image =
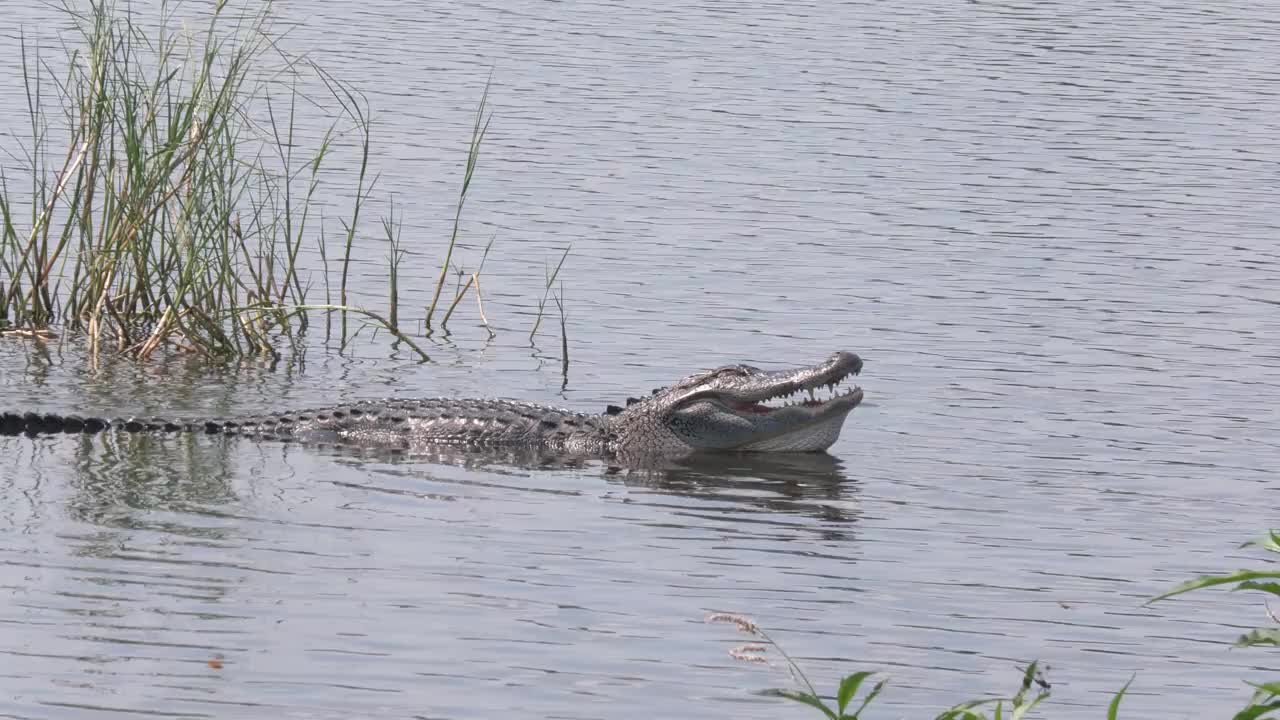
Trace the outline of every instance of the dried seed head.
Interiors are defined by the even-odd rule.
[[[715,613],[706,618],[706,622],[726,622],[735,624],[740,631],[753,635],[760,635],[759,627],[751,620],[744,616],[726,613]]]
[[[728,651],[729,655],[734,659],[746,662],[767,663],[769,662],[766,652],[766,646],[755,644],[748,644],[733,648]]]

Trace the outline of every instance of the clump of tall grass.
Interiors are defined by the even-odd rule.
[[[119,12],[110,1],[91,1],[82,10],[64,5],[80,36],[57,75],[23,39],[22,79],[30,125],[30,143],[18,152],[23,174],[32,180],[18,200],[18,180],[0,171],[0,329],[38,338],[55,324],[84,336],[95,353],[103,347],[144,359],[166,346],[212,357],[272,353],[300,341],[311,311],[339,312],[345,344],[347,313],[360,315],[427,357],[399,328],[397,279],[401,249],[393,219],[383,224],[391,244],[389,314],[348,306],[348,276],[358,224],[377,178],[368,176],[371,121],[366,102],[355,91],[312,64],[284,55],[270,34],[267,2],[259,13],[230,19],[226,0],[215,3],[202,32],[174,32],[171,8],[162,4],[157,23],[140,24],[129,9]],[[360,151],[359,169],[342,222],[342,252],[327,251],[317,192],[336,140],[353,136]],[[299,72],[313,72],[324,81],[337,116],[311,153],[299,154],[295,130],[296,90],[283,105],[266,91]],[[309,305],[310,281],[300,267],[299,255],[318,237],[326,298]],[[479,118],[468,156],[459,214],[473,173],[483,133]],[[329,260],[337,259],[337,298],[332,298]],[[478,271],[470,279],[478,294]]]
[[[798,684],[800,688],[777,688],[764,691],[765,695],[779,697],[810,707],[829,720],[862,720],[867,709],[884,691],[888,680],[880,679],[863,693],[866,683],[878,674],[873,671],[858,671],[843,677],[832,696],[821,695],[798,663],[758,624],[743,615],[718,613],[707,617],[708,622],[727,622],[754,639],[751,643],[731,648],[729,656],[742,661],[771,664],[770,650],[781,658],[785,668]],[[961,702],[938,713],[934,720],[1018,720],[1050,697],[1051,686],[1038,662],[1033,660],[1021,672],[1021,681],[1017,691],[1009,697],[988,697]],[[1147,604],[1205,588],[1229,585],[1236,591],[1255,591],[1280,597],[1280,570],[1240,570],[1231,573],[1204,576],[1181,584],[1149,600]],[[1250,684],[1254,691],[1246,705],[1231,717],[1235,720],[1261,720],[1280,717],[1280,680]],[[1280,646],[1280,618],[1267,607],[1267,614],[1275,625],[1256,628],[1240,636],[1235,643],[1236,647]],[[1273,553],[1280,553],[1280,532],[1272,530],[1264,538],[1246,543],[1240,547],[1259,547]],[[1117,720],[1121,703],[1136,675],[1113,695],[1107,709],[1106,720]],[[983,708],[992,708],[988,716]]]

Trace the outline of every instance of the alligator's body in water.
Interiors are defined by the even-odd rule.
[[[642,399],[629,399],[626,408],[611,406],[603,414],[595,415],[507,400],[430,398],[369,401],[228,420],[107,419],[35,413],[0,412],[0,434],[96,433],[110,430],[147,433],[197,432],[411,451],[446,447],[459,450],[534,449],[560,455],[613,457],[678,456],[702,451],[813,452],[827,450],[837,440],[847,414],[863,400],[862,389],[836,390],[840,383],[861,371],[862,361],[853,353],[839,352],[817,365],[769,373],[747,365],[732,365],[689,376]]]

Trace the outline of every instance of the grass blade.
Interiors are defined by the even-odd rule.
[[[829,708],[817,695],[806,692],[787,689],[772,689],[762,693],[766,695],[781,697],[813,707],[821,711],[830,720],[838,720],[838,715]]]
[[[1227,575],[1205,576],[1179,584],[1169,591],[1148,600],[1144,605],[1148,605],[1160,600],[1204,588],[1258,579],[1273,579],[1280,578],[1280,571],[1263,571],[1241,570]]]
[[[1117,720],[1119,708],[1122,700],[1127,691],[1136,677],[1135,673],[1114,696],[1109,704],[1107,714],[1107,720]]]
[[[837,703],[838,713],[843,716],[847,707],[852,699],[856,696],[857,691],[863,682],[874,673],[869,671],[863,671],[849,675],[842,679],[837,692]]]

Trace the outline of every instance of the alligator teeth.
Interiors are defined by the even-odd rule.
[[[760,400],[755,403],[762,411],[796,407],[814,408],[836,399],[845,397],[861,390],[857,385],[847,388],[840,387],[841,383],[848,378],[843,377],[811,387],[801,386],[789,391],[783,391],[772,397]],[[824,388],[826,390],[820,393],[817,391]]]

